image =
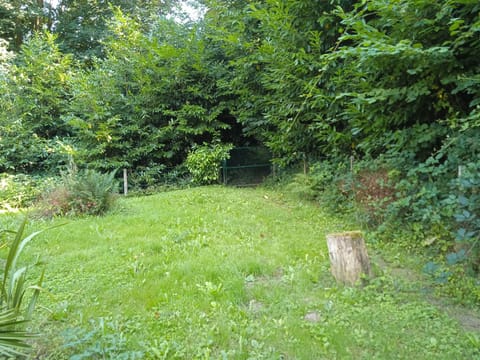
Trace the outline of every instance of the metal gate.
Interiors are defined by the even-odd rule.
[[[246,186],[256,185],[262,183],[266,177],[272,173],[272,165],[271,161],[272,157],[268,149],[264,147],[256,146],[258,147],[241,147],[235,148],[230,151],[230,158],[222,162],[222,180],[225,185]]]

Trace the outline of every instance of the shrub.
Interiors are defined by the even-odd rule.
[[[349,210],[352,206],[353,187],[352,180],[352,175],[345,163],[326,161],[322,161],[311,164],[309,174],[297,174],[289,184],[286,189],[291,193],[306,200],[312,200],[317,201],[324,207],[334,211]]]
[[[34,203],[49,186],[55,181],[51,178],[46,178],[38,177],[22,174],[11,175],[11,174],[2,173],[0,176],[0,209],[4,209],[21,208],[26,207]]]
[[[318,187],[318,182],[316,178],[306,174],[301,173],[294,175],[291,181],[286,188],[291,194],[298,198],[310,201],[317,201],[320,194]]]
[[[116,170],[106,174],[103,174],[93,170],[85,170],[77,175],[77,177],[68,183],[67,187],[70,196],[69,200],[69,204],[74,212],[77,213],[97,215],[104,213],[110,208],[114,200],[114,192],[118,185],[115,179]]]
[[[293,194],[304,199],[311,200],[317,200],[329,190],[332,185],[337,182],[338,177],[333,165],[327,161],[317,162],[310,165],[308,174],[300,173],[295,174],[287,186],[287,189]]]
[[[229,153],[232,148],[232,145],[216,144],[209,145],[205,144],[204,145],[195,147],[188,155],[185,164],[192,176],[192,182],[199,184],[210,184],[219,180],[220,175],[219,170],[221,162],[229,158]]]
[[[473,273],[478,273],[480,270],[480,163],[470,163],[465,166],[464,174],[456,181],[458,194],[457,199],[457,203],[458,207],[455,216],[457,225],[456,227],[455,236],[458,251],[456,253],[461,259],[465,258],[469,264]]]
[[[363,169],[357,172],[353,178],[352,191],[356,206],[366,219],[367,224],[378,225],[385,221],[387,208],[396,200],[395,189],[395,183],[396,171],[387,169],[382,167],[375,167],[370,169]]]
[[[41,200],[39,203],[39,209],[41,216],[50,218],[56,215],[60,215],[69,213],[70,207],[69,201],[70,197],[70,193],[67,188],[63,185],[58,185],[47,192],[45,196]]]
[[[112,205],[115,199],[115,193],[118,188],[118,184],[115,178],[116,170],[105,174],[92,170],[77,171],[75,165],[71,165],[68,171],[62,177],[62,184],[53,188],[42,200],[40,204],[41,213],[45,216],[86,214],[91,215],[99,215],[108,211]]]
[[[170,168],[163,166],[158,166],[154,168],[138,168],[130,174],[128,178],[129,194],[134,196],[143,195],[148,195],[173,189],[177,189],[184,188],[190,185],[190,175],[187,168],[183,164]]]

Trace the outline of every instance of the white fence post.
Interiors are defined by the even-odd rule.
[[[128,179],[127,170],[125,167],[123,170],[123,185],[124,195],[127,196],[128,192]]]

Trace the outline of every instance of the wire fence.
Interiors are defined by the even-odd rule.
[[[272,157],[270,152],[267,148],[260,146],[252,147],[238,147],[231,150],[229,159],[222,162],[219,170],[220,176],[220,182],[225,185],[238,186],[253,186],[261,184],[273,172]],[[189,182],[189,176],[187,170],[179,166],[175,167],[160,166],[149,169],[123,169],[117,175],[122,184],[120,190],[124,195],[128,194],[130,190],[137,191],[143,191],[169,185],[185,184]]]
[[[272,156],[269,150],[264,147],[256,146],[258,147],[239,147],[231,150],[229,159],[223,161],[221,171],[221,179],[224,185],[245,186],[251,186],[261,184],[266,178],[272,174]]]

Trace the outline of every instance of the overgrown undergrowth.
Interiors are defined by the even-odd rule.
[[[463,359],[480,358],[478,333],[466,332],[457,321],[427,301],[412,281],[399,277],[375,264],[377,276],[366,288],[345,288],[336,284],[330,276],[325,234],[352,229],[357,225],[345,219],[333,217],[312,204],[288,199],[280,193],[263,189],[231,189],[220,187],[207,187],[165,193],[147,197],[122,199],[115,211],[105,216],[71,220],[69,224],[44,234],[27,252],[33,257],[40,256],[47,264],[44,286],[47,291],[40,298],[41,312],[38,323],[44,335],[34,344],[38,359],[273,359]]]

